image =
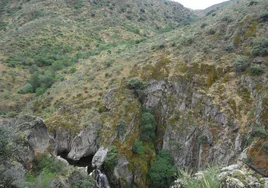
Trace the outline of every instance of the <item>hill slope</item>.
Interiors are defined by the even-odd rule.
[[[232,1],[204,10],[200,18],[185,25],[185,21],[196,19],[192,12],[173,2],[151,1],[131,1],[49,1],[20,2],[22,7],[14,12],[8,13],[12,7],[20,5],[10,0],[2,11],[5,24],[1,34],[1,57],[1,112],[12,118],[16,113],[33,115],[42,117],[53,137],[56,147],[51,149],[58,155],[68,156],[69,160],[78,161],[86,157],[92,157],[105,149],[108,154],[103,168],[113,186],[132,184],[140,187],[155,186],[152,174],[152,168],[159,157],[160,150],[167,150],[174,160],[174,165],[179,168],[188,168],[194,171],[204,169],[209,164],[222,166],[237,162],[243,152],[247,156],[246,163],[263,174],[268,174],[267,154],[264,149],[267,142],[268,111],[267,100],[268,95],[267,74],[268,59],[267,54],[268,35],[267,26],[267,0],[251,1]],[[21,16],[30,9],[42,12],[37,14]]]

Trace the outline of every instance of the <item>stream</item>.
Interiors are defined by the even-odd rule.
[[[70,160],[67,156],[68,154],[67,152],[63,152],[59,155],[58,156],[68,162],[68,164],[73,166],[80,167],[87,167],[87,172],[92,178],[96,180],[96,184],[97,188],[110,188],[109,182],[107,177],[105,173],[98,169],[94,169],[91,164],[93,156],[84,157],[77,161]]]

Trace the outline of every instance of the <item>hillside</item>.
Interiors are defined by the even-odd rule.
[[[3,62],[7,62],[3,66],[14,67],[8,75],[2,75],[8,78],[3,80],[1,87],[6,96],[12,94],[11,99],[4,103],[0,111],[7,110],[20,111],[20,107],[30,96],[24,96],[16,95],[17,91],[22,88],[27,79],[30,79],[30,75],[39,70],[44,77],[48,79],[48,83],[44,86],[40,88],[38,93],[43,93],[46,88],[50,87],[54,81],[46,77],[54,73],[49,72],[45,73],[49,68],[53,68],[53,72],[62,70],[63,68],[72,66],[80,60],[102,53],[118,53],[132,45],[143,41],[157,33],[165,32],[184,24],[194,18],[192,13],[178,4],[170,2],[152,1],[80,1],[1,1],[1,26],[0,30],[1,38],[0,44],[1,48],[0,58]],[[13,82],[12,88],[8,88],[9,82]],[[38,85],[33,90],[39,89]],[[1,67],[3,71],[7,67]],[[18,80],[17,78],[16,74],[20,75]]]
[[[251,1],[247,0],[231,1],[197,12],[190,11],[177,3],[169,1],[151,0],[141,1],[135,0],[85,1],[81,0],[71,1],[66,0],[56,1],[0,1],[0,21],[0,111],[3,127],[7,127],[8,131],[20,129],[21,121],[34,125],[38,121],[27,116],[41,117],[48,130],[41,129],[42,134],[48,131],[51,137],[42,138],[42,144],[32,146],[31,137],[21,136],[23,143],[33,149],[34,155],[22,160],[15,158],[16,163],[22,164],[22,169],[38,179],[31,164],[37,165],[33,158],[43,152],[64,157],[71,163],[82,163],[85,159],[91,171],[91,162],[102,169],[108,177],[111,186],[116,187],[130,186],[137,187],[166,187],[175,180],[174,171],[167,179],[162,180],[157,164],[166,164],[170,170],[187,169],[192,172],[206,169],[210,165],[221,167],[242,162],[264,176],[268,175],[267,153],[268,133],[268,77],[267,73],[268,59],[267,48],[268,44],[267,15],[268,3],[264,0]],[[10,138],[10,143],[16,142],[17,130]],[[30,134],[37,138],[39,134],[31,132],[30,125]],[[232,187],[227,183],[223,180],[224,187]],[[70,174],[63,174],[64,177],[70,178]],[[250,183],[239,179],[246,185]],[[163,149],[169,154],[162,153]]]

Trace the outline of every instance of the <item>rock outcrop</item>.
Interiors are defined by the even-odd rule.
[[[76,161],[83,157],[91,155],[93,156],[97,151],[98,149],[98,144],[99,146],[97,135],[98,137],[98,131],[100,128],[100,124],[94,123],[92,125],[87,127],[78,134],[72,141],[69,153],[68,154],[68,158]]]
[[[108,151],[108,149],[103,147],[102,145],[98,150],[93,157],[92,162],[92,167],[95,168],[95,167],[99,169],[103,164],[107,155]]]

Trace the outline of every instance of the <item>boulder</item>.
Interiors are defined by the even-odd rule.
[[[100,124],[96,123],[94,123],[87,127],[79,133],[73,140],[71,144],[71,149],[67,156],[69,159],[77,161],[84,157],[92,155],[93,156],[96,152],[98,149],[98,131],[100,127]]]
[[[104,148],[102,145],[98,150],[93,157],[92,161],[92,165],[93,169],[95,167],[99,169],[102,165],[103,164],[108,152],[108,148]]]

